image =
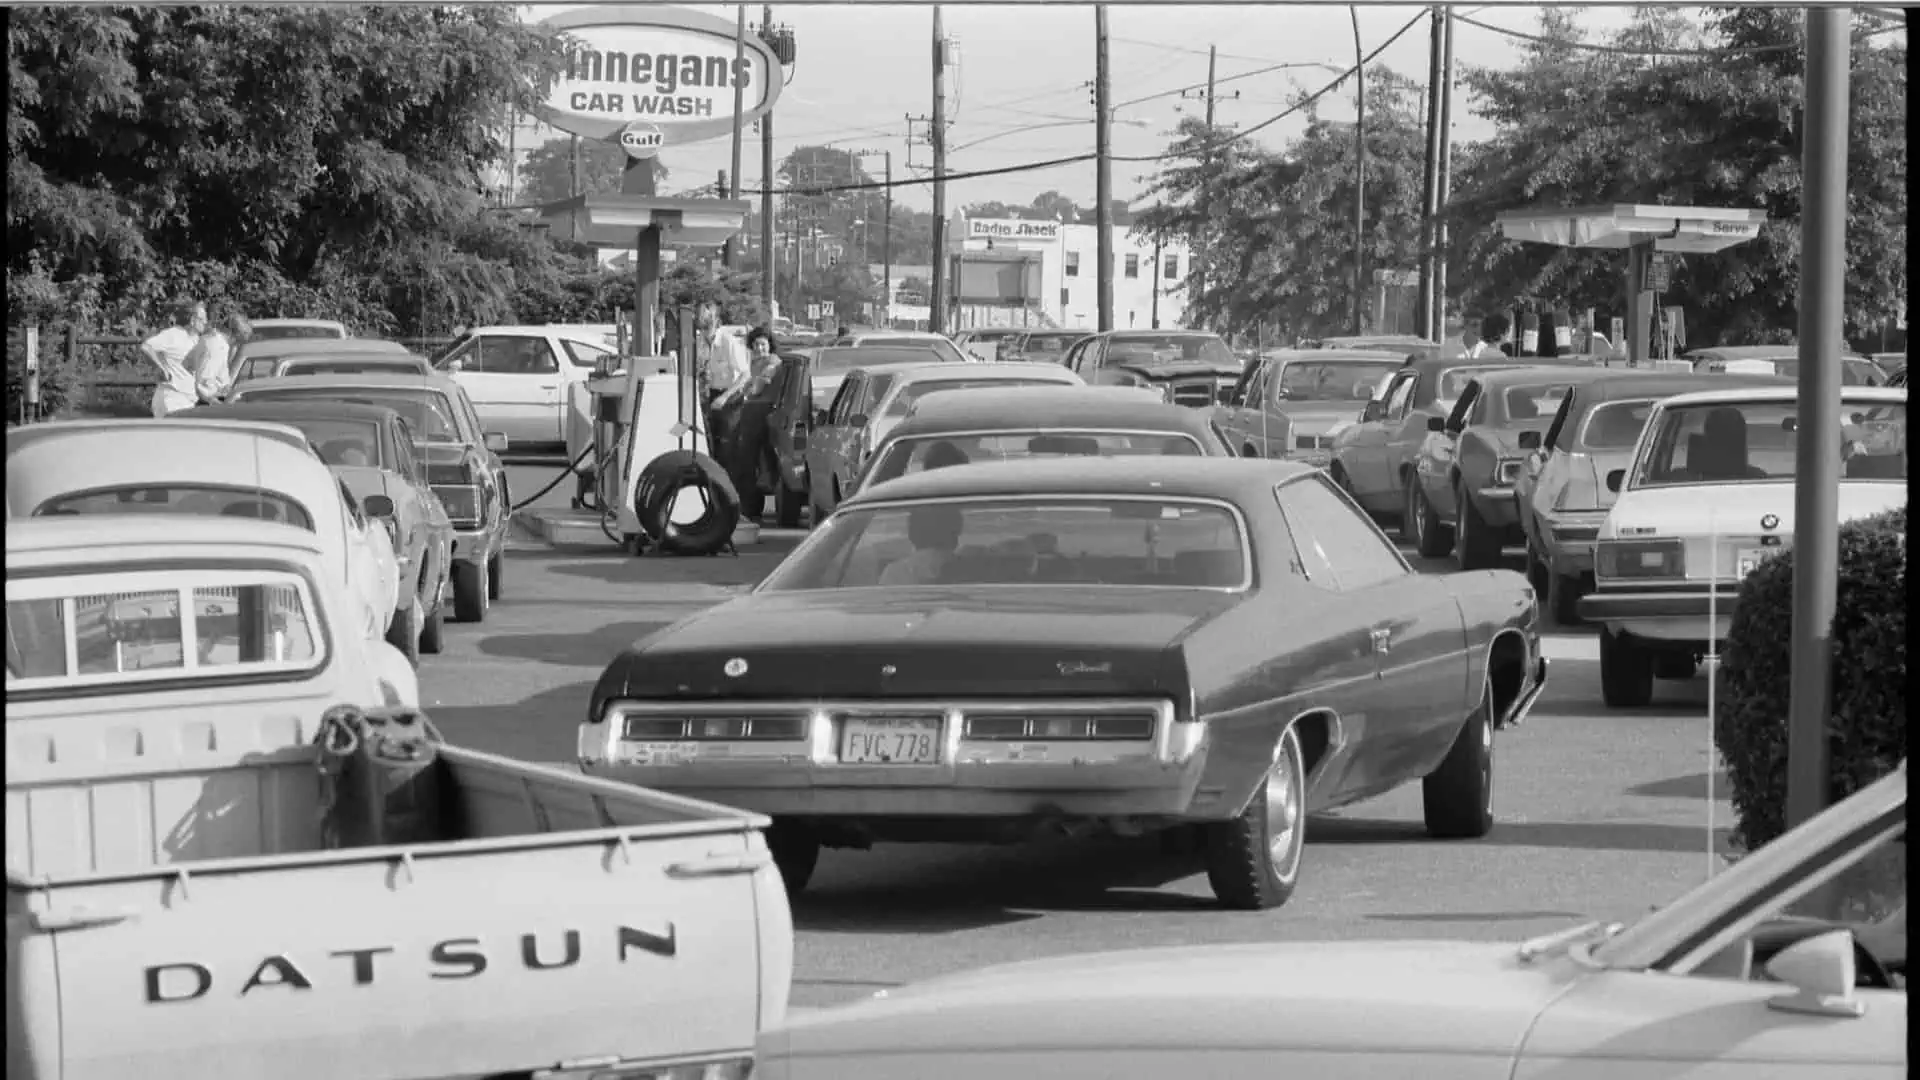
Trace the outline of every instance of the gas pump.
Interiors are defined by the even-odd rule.
[[[593,503],[601,512],[604,531],[630,549],[642,546],[644,533],[635,501],[636,482],[649,463],[662,455],[681,449],[711,456],[703,424],[681,419],[700,416],[691,399],[692,383],[678,376],[672,358],[628,358],[624,369],[598,375],[586,383],[592,403],[591,431]],[[683,488],[675,497],[668,518],[678,526],[696,522],[707,509],[700,491]]]

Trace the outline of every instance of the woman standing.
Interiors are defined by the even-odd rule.
[[[740,497],[743,516],[758,524],[764,515],[765,494],[759,483],[760,465],[771,456],[768,435],[768,420],[775,403],[771,385],[782,361],[773,350],[774,339],[770,331],[763,326],[753,328],[746,336],[748,360],[746,377],[716,399],[716,410],[737,399],[739,406],[730,426],[726,456],[722,459]]]
[[[217,327],[207,330],[189,357],[189,368],[195,376],[196,392],[200,403],[207,404],[221,402],[232,383],[232,367],[235,353],[251,337],[251,323],[236,309],[225,319],[228,330],[225,334]]]
[[[157,384],[152,400],[152,412],[155,417],[163,417],[173,412],[194,407],[199,403],[197,380],[188,365],[189,357],[200,344],[200,339],[208,327],[205,306],[197,302],[181,301],[172,306],[173,325],[146,339],[139,347],[141,355],[157,369]]]

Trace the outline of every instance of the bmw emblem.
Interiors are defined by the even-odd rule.
[[[738,678],[746,674],[749,666],[744,658],[735,657],[726,661],[723,667],[723,671],[726,676],[732,678]]]
[[[1774,514],[1766,514],[1761,518],[1760,523],[1761,527],[1766,530],[1772,530],[1778,527],[1780,523],[1779,517]]]

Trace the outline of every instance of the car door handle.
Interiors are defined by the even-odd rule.
[[[92,909],[81,907],[75,907],[31,914],[28,919],[34,929],[41,932],[53,932],[106,927],[137,919],[138,912],[130,909]]]
[[[1392,630],[1384,628],[1370,630],[1370,638],[1374,653],[1385,654],[1390,654]]]
[[[713,855],[703,860],[672,863],[665,869],[669,877],[682,880],[754,873],[770,864],[770,858],[764,851],[733,854]]]

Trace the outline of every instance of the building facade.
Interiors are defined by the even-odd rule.
[[[955,218],[949,232],[951,250],[963,253],[1027,254],[1038,260],[1038,294],[1032,307],[1054,326],[1095,330],[1098,320],[1097,225],[1052,220]],[[1112,231],[1114,330],[1182,327],[1186,305],[1185,279],[1190,270],[1189,255],[1183,243],[1158,247],[1149,239],[1133,235],[1131,215],[1116,206]],[[963,298],[955,300],[955,310],[970,307]]]

